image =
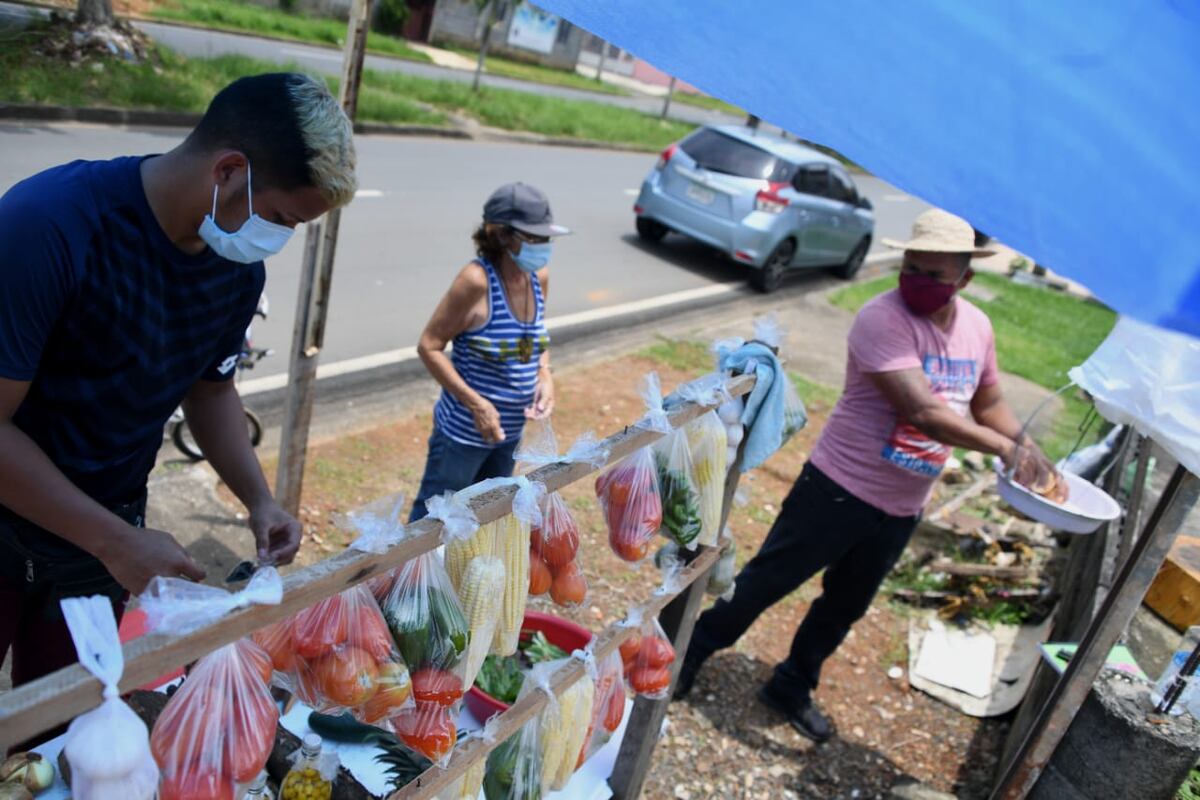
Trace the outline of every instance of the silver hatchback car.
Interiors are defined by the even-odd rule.
[[[749,279],[756,288],[768,293],[778,287],[786,269],[794,267],[832,267],[841,278],[852,278],[864,261],[873,236],[874,218],[870,201],[859,194],[853,180],[837,160],[808,147],[742,126],[704,126],[665,150],[644,181],[635,208],[637,233],[646,241],[658,242],[671,230],[716,248],[750,268]]]

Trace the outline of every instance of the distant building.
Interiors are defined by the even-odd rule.
[[[669,85],[671,76],[643,60],[589,33],[585,35],[582,48],[579,54],[578,64],[593,69],[599,66],[601,50],[602,46],[607,46],[603,67],[605,72],[617,74],[637,80],[643,83],[665,87]],[[692,94],[702,94],[700,90],[682,81],[676,81],[676,91]]]
[[[546,12],[527,2],[516,4],[502,0],[492,0],[501,4],[501,14],[492,35],[489,51],[510,58],[570,70],[575,68],[586,32],[566,20]],[[436,0],[430,22],[427,40],[433,45],[447,44],[476,49],[480,44],[484,19],[489,10],[485,8],[482,13],[472,0]]]

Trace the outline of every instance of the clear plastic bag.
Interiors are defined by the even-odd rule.
[[[784,387],[783,421],[781,446],[807,424],[807,413],[793,381],[782,367],[778,373],[786,379]],[[779,324],[774,312],[754,320],[754,339],[774,349],[778,354],[781,349],[786,333]]]
[[[651,543],[661,528],[663,512],[653,452],[650,447],[643,447],[600,475],[596,480],[595,489],[603,510],[608,530],[610,547],[616,555],[627,562],[636,563],[648,554]]]
[[[379,607],[365,586],[358,585],[317,603],[293,617],[290,626],[275,627],[267,636],[260,635],[259,642],[267,641],[273,665],[278,669],[284,640],[290,634],[293,655],[285,684],[304,703],[323,713],[349,712],[362,722],[379,725],[412,705],[413,678],[395,643]]]
[[[182,800],[202,797],[214,800],[231,800],[239,796],[237,788],[251,783],[263,769],[272,750],[279,713],[260,668],[267,658],[260,648],[248,639],[219,648],[201,659],[168,702],[156,722],[150,738],[151,750],[162,771],[159,800]]]
[[[550,700],[540,713],[542,750],[542,791],[561,790],[567,785],[579,762],[579,755],[585,743],[592,711],[595,686],[593,676],[586,674],[565,688],[556,697],[550,690],[550,678],[571,660],[559,659],[534,665],[525,679],[518,699],[534,691],[544,691]]]
[[[486,757],[477,760],[458,778],[438,793],[437,800],[477,800],[483,787],[488,761]],[[497,714],[487,720],[483,728],[469,733],[460,742],[465,743],[477,738],[489,744],[496,741],[496,730],[500,723],[500,715]]]
[[[690,422],[685,428],[690,450],[700,505],[701,531],[696,544],[704,546],[715,546],[719,539],[728,465],[728,440],[726,428],[715,411],[710,411]]]
[[[471,635],[458,598],[441,561],[434,552],[428,552],[396,568],[391,588],[380,603],[389,628],[399,650],[411,670],[414,704],[391,719],[391,727],[405,744],[437,764],[445,765],[457,738],[452,712],[460,702],[464,691],[463,672]]]
[[[577,607],[586,603],[589,588],[579,558],[580,532],[567,503],[558,492],[552,492],[546,498],[543,505],[542,524],[531,531],[529,595],[537,596],[548,593],[555,604],[564,607]]]
[[[159,779],[159,769],[152,755],[146,725],[119,696],[118,685],[123,673],[123,654],[110,599],[101,595],[62,599],[61,608],[82,666],[103,684],[103,698],[99,706],[76,717],[71,723],[65,737],[63,752],[71,768],[71,791],[76,800],[149,800],[154,797]]]
[[[334,515],[334,522],[339,528],[359,534],[351,543],[348,548],[370,553],[382,554],[405,537],[405,527],[402,516],[406,498],[402,492],[396,495],[381,498],[345,515]]]
[[[504,568],[504,580],[499,621],[495,626],[490,652],[503,656],[516,652],[527,601],[530,578],[530,548],[532,527],[541,524],[541,504],[545,496],[545,486],[521,476],[484,481],[458,493],[454,501],[463,503],[485,492],[509,486],[517,487],[512,502],[512,513],[498,520],[480,526],[469,535],[446,540],[445,564],[452,584],[464,600],[476,588],[464,582],[463,577],[473,559],[479,556],[490,556],[500,560]]]
[[[675,651],[655,617],[639,621],[635,615],[625,622],[637,628],[637,632],[621,644],[619,651],[624,667],[624,676],[629,689],[635,694],[653,699],[661,699],[668,696],[672,679],[670,667],[676,657]]]
[[[682,429],[676,429],[657,442],[653,448],[662,507],[662,532],[681,546],[695,550],[702,531],[701,499],[686,432]]]
[[[735,585],[736,571],[736,542],[731,536],[728,540],[717,562],[714,566],[706,586],[706,593],[712,596],[722,597],[727,600],[731,599]]]
[[[620,652],[616,649],[598,663],[592,709],[587,736],[576,765],[577,769],[607,743],[619,728],[624,715],[626,700],[626,692],[623,677],[624,667]]]
[[[279,605],[283,595],[282,579],[274,567],[266,566],[257,570],[243,589],[233,592],[183,579],[157,576],[152,579],[145,590],[138,598],[138,603],[146,615],[148,629],[156,632],[183,635],[224,617],[233,611],[251,605]]]
[[[541,800],[543,779],[542,758],[542,737],[540,717],[534,717],[522,726],[520,730],[493,750],[487,758],[485,775],[482,787],[486,800]]]

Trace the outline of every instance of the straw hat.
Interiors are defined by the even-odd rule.
[[[971,225],[963,219],[946,211],[934,208],[926,211],[919,215],[913,223],[911,237],[907,242],[884,237],[880,240],[887,246],[897,249],[931,252],[971,253],[973,257],[984,257],[994,255],[994,250],[975,248],[975,232]]]

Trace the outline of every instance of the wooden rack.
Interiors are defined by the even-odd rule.
[[[380,555],[348,550],[285,577],[283,599],[278,605],[245,607],[185,635],[149,634],[124,645],[125,668],[120,687],[124,693],[264,627],[434,549],[442,543],[442,523],[427,518],[408,527],[409,536]],[[100,705],[102,684],[78,663],[15,689],[0,698],[0,746],[6,749]],[[708,576],[721,550],[703,547],[691,554],[674,593],[657,593],[640,606],[645,619],[664,610],[663,624],[679,655],[672,668],[672,687],[683,657]],[[429,799],[529,720],[549,701],[543,691],[524,697],[500,716],[495,743],[472,739],[457,747],[447,769],[433,768],[396,793],[391,798]],[[650,759],[667,702],[637,698],[612,781],[617,798],[632,798],[640,794]],[[476,496],[468,502],[481,525],[511,514],[515,487],[507,486]],[[554,492],[603,468],[587,464],[552,463],[528,475]],[[604,440],[610,465],[665,435],[638,427],[628,427]],[[612,625],[596,637],[592,650],[598,661],[616,649],[635,629]],[[584,675],[583,662],[571,661],[551,676],[550,687],[557,694]],[[672,406],[666,414],[676,429],[713,408],[688,402]],[[753,374],[728,378],[726,388],[733,397],[750,393],[756,381]],[[726,520],[741,468],[736,460],[727,479],[721,523]]]

